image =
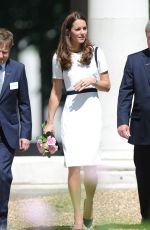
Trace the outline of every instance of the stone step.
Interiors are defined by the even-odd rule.
[[[51,157],[53,158],[41,157],[33,157],[15,157],[14,162],[12,167],[13,175],[13,187],[26,186],[26,188],[34,185],[37,186],[43,186],[48,187],[46,186],[55,187],[67,187],[67,175],[68,171],[66,167],[64,167],[64,158],[59,156]],[[117,186],[120,187],[136,187],[136,182],[135,178],[134,165],[131,159],[102,159],[102,164],[97,168],[99,168],[98,172],[99,176],[99,182],[98,186],[105,188],[105,187],[110,188]]]

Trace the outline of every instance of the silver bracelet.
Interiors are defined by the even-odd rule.
[[[98,79],[96,77],[96,80],[94,84],[96,88],[98,85]]]

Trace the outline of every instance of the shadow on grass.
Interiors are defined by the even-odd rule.
[[[73,229],[69,226],[52,226],[54,227],[46,226],[41,226],[37,227],[31,227],[23,229],[25,230],[70,230]]]
[[[131,229],[142,230],[150,230],[150,224],[101,224],[103,225],[98,225],[94,226],[94,230],[124,230],[128,229],[133,230]]]

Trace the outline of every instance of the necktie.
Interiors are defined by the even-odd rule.
[[[2,66],[0,64],[0,94],[2,89],[3,83],[3,77]]]

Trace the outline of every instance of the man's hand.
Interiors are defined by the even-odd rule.
[[[125,124],[124,125],[120,125],[118,128],[118,132],[121,137],[128,139],[130,137],[130,133],[129,126]]]
[[[22,152],[27,151],[30,145],[30,141],[28,139],[22,138],[19,140],[19,148]]]

